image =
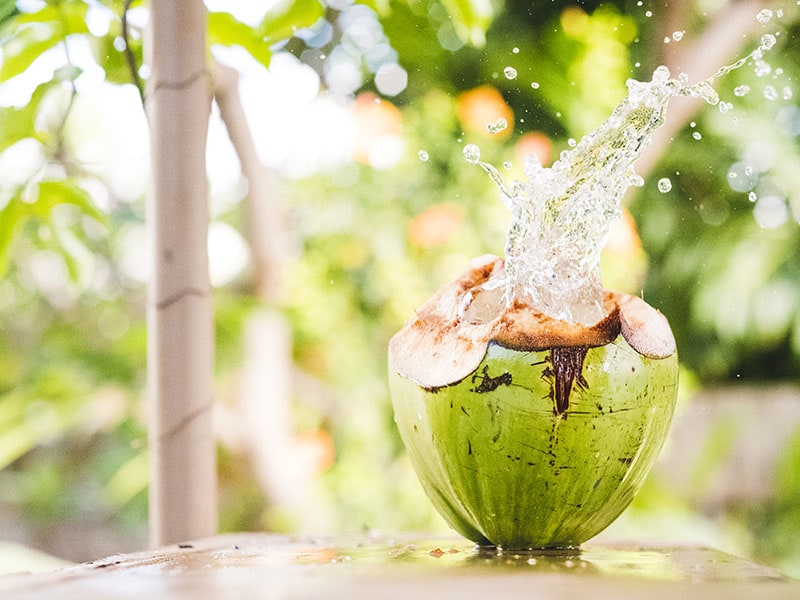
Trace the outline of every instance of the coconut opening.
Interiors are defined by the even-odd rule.
[[[666,358],[676,351],[674,337],[664,316],[641,299],[630,295],[607,291],[603,294],[605,317],[591,325],[563,321],[549,316],[535,309],[526,301],[518,298],[507,304],[502,284],[504,273],[504,260],[498,257],[487,255],[473,260],[459,277],[447,284],[422,305],[413,318],[391,340],[389,346],[391,364],[398,373],[427,389],[436,389],[457,383],[474,371],[485,356],[489,343],[496,343],[508,348],[521,351],[534,351],[552,348],[584,348],[601,346],[610,343],[620,334],[634,350],[650,358]]]
[[[463,296],[459,308],[459,316],[462,321],[471,325],[482,325],[495,320],[502,313],[506,303],[506,293],[501,281],[497,286],[491,278],[485,283],[467,291]]]

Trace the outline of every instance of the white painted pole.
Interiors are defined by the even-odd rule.
[[[150,130],[152,170],[147,216],[153,274],[148,296],[148,357],[149,445],[151,460],[150,505],[150,544],[155,547],[215,534],[217,523],[215,450],[212,429],[213,323],[207,252],[208,213],[205,150],[211,97],[207,67],[205,37],[207,18],[203,0],[152,0],[148,55],[151,72],[148,81],[146,108]]]

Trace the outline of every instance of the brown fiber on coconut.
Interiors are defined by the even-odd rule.
[[[468,299],[467,294],[504,268],[504,260],[489,254],[471,261],[460,276],[443,287],[419,308],[414,317],[390,340],[389,349],[393,364],[399,373],[428,389],[435,389],[456,383],[474,371],[483,359],[490,342],[519,351],[533,351],[551,348],[602,346],[611,342],[620,334],[638,353],[651,358],[665,358],[676,351],[674,338],[664,316],[639,298],[615,292],[604,292],[606,317],[590,326],[558,320],[541,313],[519,299],[503,309],[493,319],[480,323],[472,323],[460,318],[459,309]]]

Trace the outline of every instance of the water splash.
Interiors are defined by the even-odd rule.
[[[773,11],[769,9],[762,9],[757,15],[756,19],[761,23],[764,24],[768,23],[772,18],[773,16]]]
[[[465,147],[464,151],[468,161],[481,166],[499,187],[501,198],[511,212],[512,217],[505,248],[505,273],[502,280],[492,279],[483,286],[487,298],[494,298],[503,289],[506,304],[520,298],[547,315],[563,320],[585,324],[594,324],[605,316],[599,262],[611,223],[620,215],[620,202],[629,187],[643,184],[643,179],[634,173],[633,164],[650,142],[651,135],[664,121],[669,99],[678,96],[698,97],[713,105],[719,105],[719,97],[712,85],[714,81],[746,63],[749,59],[760,60],[764,52],[774,45],[774,36],[763,36],[761,44],[754,52],[733,64],[722,67],[712,77],[690,86],[684,76],[674,80],[666,67],[657,67],[650,82],[628,80],[628,95],[598,129],[588,134],[571,148],[562,152],[560,158],[550,168],[542,166],[535,155],[528,156],[525,167],[527,182],[514,182],[509,189],[498,171],[480,160],[479,150]],[[664,182],[658,189],[668,191]],[[699,132],[693,132],[695,139],[701,138]]]
[[[494,134],[499,133],[507,129],[508,123],[506,119],[501,117],[497,119],[494,123],[487,124],[487,129],[490,133]]]
[[[463,154],[468,163],[473,164],[480,164],[480,149],[477,145],[473,144],[466,144],[463,149]]]

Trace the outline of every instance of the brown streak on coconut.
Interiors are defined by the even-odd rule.
[[[512,381],[512,374],[505,372],[495,377],[490,376],[488,372],[488,365],[485,365],[481,373],[474,373],[470,382],[475,383],[479,380],[481,381],[476,387],[471,389],[472,392],[479,393],[487,393],[495,390],[501,385],[511,385]]]
[[[555,381],[554,385],[555,415],[563,415],[569,407],[569,400],[574,384],[583,389],[587,384],[581,373],[588,347],[553,347],[550,354],[550,360],[553,366],[553,373]]]

